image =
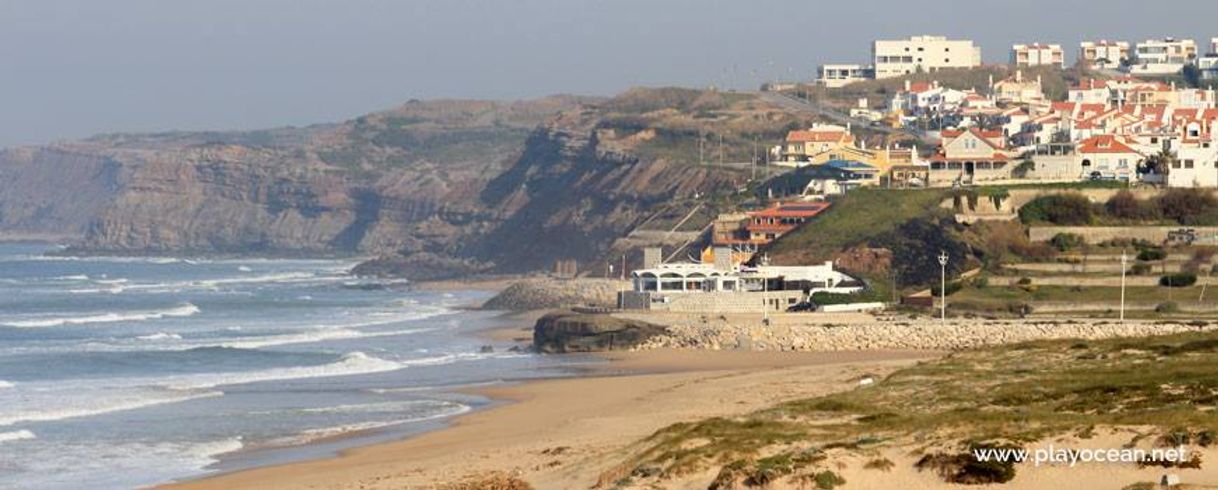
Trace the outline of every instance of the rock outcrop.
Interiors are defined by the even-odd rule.
[[[490,310],[523,311],[575,307],[579,306],[594,307],[615,307],[617,303],[617,293],[629,287],[626,282],[607,279],[568,279],[537,278],[523,280],[512,284],[483,304],[481,308]]]
[[[534,327],[533,344],[535,351],[546,353],[593,352],[631,349],[652,338],[665,333],[664,327],[636,320],[625,320],[606,314],[582,314],[569,312],[550,313],[537,320]]]

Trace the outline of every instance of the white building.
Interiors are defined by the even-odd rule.
[[[1198,187],[1213,188],[1218,187],[1218,148],[1212,145],[1194,144],[1188,144],[1175,147],[1176,157],[1167,175],[1167,182],[1169,187]]]
[[[1101,40],[1097,42],[1087,41],[1080,43],[1079,61],[1086,66],[1101,69],[1112,69],[1117,68],[1130,59],[1130,47],[1129,42]]]
[[[1197,56],[1197,47],[1195,41],[1188,39],[1165,38],[1160,40],[1146,40],[1135,45],[1134,59],[1129,67],[1130,73],[1142,75],[1166,75],[1180,72],[1186,64],[1193,63]]]
[[[808,266],[743,266],[733,264],[729,247],[715,247],[713,263],[661,263],[654,261],[660,252],[645,253],[645,268],[631,272],[632,291],[619,293],[620,306],[625,309],[657,310],[691,312],[738,312],[783,311],[811,298],[813,294],[820,292],[843,294],[857,293],[863,289],[862,283],[848,275],[835,270],[832,262]],[[647,255],[653,257],[648,264]]]
[[[1210,52],[1197,60],[1197,65],[1201,72],[1201,77],[1205,79],[1218,79],[1218,37],[1211,39]]]
[[[1019,44],[1013,45],[1011,53],[1011,64],[1018,67],[1043,66],[1052,66],[1065,67],[1064,53],[1061,45],[1053,44],[1031,43],[1033,44]]]
[[[979,66],[981,62],[981,49],[970,40],[949,40],[945,37],[922,35],[900,40],[877,40],[873,42],[872,56],[876,79],[889,78],[921,72],[933,72],[947,68],[967,68]]]
[[[865,80],[873,78],[873,70],[871,67],[858,64],[823,64],[818,69],[818,75],[817,82],[821,85],[831,88],[837,88],[856,81]]]
[[[794,290],[809,293],[821,292],[852,293],[862,289],[858,282],[850,276],[835,270],[831,261],[820,265],[804,266],[765,266],[726,268],[706,263],[664,263],[648,269],[635,270],[631,275],[633,292],[682,293],[734,292],[739,293],[788,290]]]

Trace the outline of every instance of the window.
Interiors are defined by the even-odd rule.
[[[925,50],[924,49],[923,47],[919,47],[918,46],[917,51],[921,52]]]
[[[1184,168],[1189,169],[1195,168],[1194,167],[1194,160],[1190,159],[1183,160]]]

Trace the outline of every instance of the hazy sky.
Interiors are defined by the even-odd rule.
[[[1168,35],[1195,38],[1205,48],[1218,33],[1218,1],[1074,0],[963,1],[661,0],[396,0],[0,0],[0,147],[81,137],[100,132],[182,129],[244,129],[338,121],[415,98],[521,98],[555,93],[612,94],[634,85],[755,86],[764,78],[810,77],[821,61],[866,61],[872,39],[927,33],[976,39],[987,62],[1005,62],[1012,42],[1061,42],[1072,60],[1080,39],[1112,38],[1132,41]]]

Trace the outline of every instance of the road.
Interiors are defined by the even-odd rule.
[[[834,109],[779,92],[758,92],[757,94],[764,100],[785,109],[797,112],[808,112],[830,120],[839,124],[849,124],[860,127],[865,127],[871,130],[888,134],[899,134],[914,137],[921,143],[926,145],[935,146],[939,143],[936,139],[931,138],[919,131],[907,129],[897,129],[882,125],[873,126],[869,120],[851,117]]]

